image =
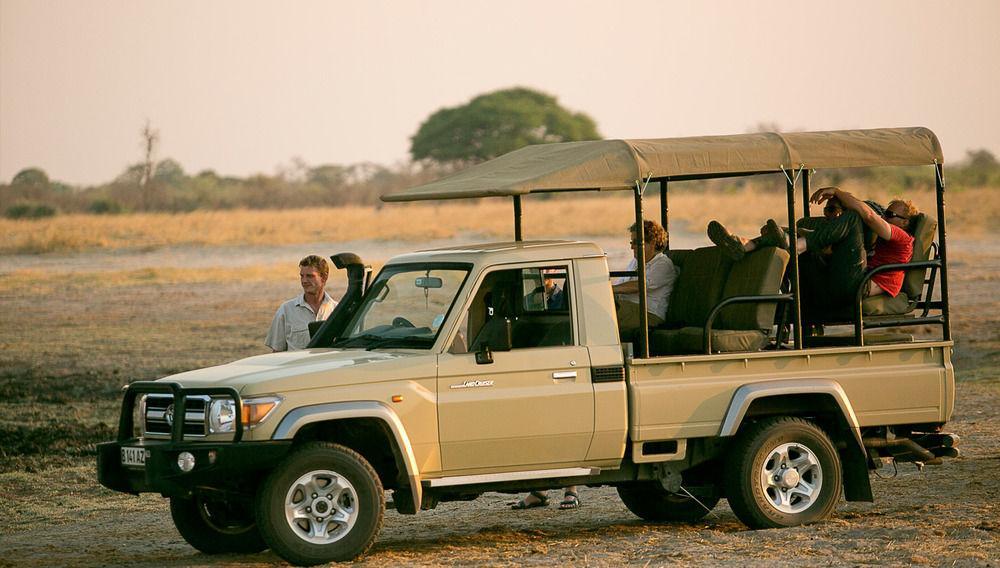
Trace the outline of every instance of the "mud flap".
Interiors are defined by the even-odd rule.
[[[866,454],[856,444],[848,443],[845,447],[840,449],[840,456],[842,464],[844,485],[844,496],[847,501],[854,501],[873,502],[874,499],[870,481],[869,464]]]

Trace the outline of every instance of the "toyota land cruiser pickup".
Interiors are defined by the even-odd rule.
[[[387,506],[411,515],[444,501],[471,500],[487,491],[518,492],[574,485],[615,486],[625,505],[640,518],[657,521],[693,521],[705,516],[724,497],[740,521],[755,529],[795,526],[828,518],[840,500],[872,501],[869,472],[890,460],[935,464],[957,455],[957,437],[942,431],[954,407],[953,344],[948,326],[943,223],[943,179],[938,166],[940,241],[935,258],[900,267],[920,277],[912,304],[923,314],[871,315],[860,298],[854,322],[854,334],[812,337],[801,328],[795,259],[782,248],[764,247],[733,263],[715,247],[666,251],[680,270],[664,325],[642,329],[636,342],[621,343],[606,253],[592,242],[521,240],[520,196],[541,190],[614,189],[633,176],[637,219],[642,219],[642,188],[658,179],[666,223],[666,181],[788,171],[789,221],[794,235],[795,173],[782,164],[823,167],[823,137],[840,150],[860,138],[858,156],[871,151],[871,141],[895,136],[900,144],[925,141],[926,129],[781,135],[770,158],[756,135],[651,141],[598,141],[606,150],[560,144],[530,147],[445,180],[384,198],[448,198],[460,186],[467,197],[514,196],[515,241],[414,252],[390,259],[369,284],[363,262],[351,253],[331,257],[347,273],[348,287],[341,303],[313,334],[309,349],[258,356],[126,387],[117,440],[98,445],[98,476],[104,486],[127,493],[157,492],[169,498],[173,522],[186,541],[204,553],[273,551],[292,563],[306,565],[355,558],[373,545]],[[612,165],[622,143],[650,154],[653,141],[685,169],[658,176],[648,162],[614,176],[564,161],[586,159]],[[740,143],[754,143],[753,163],[726,164],[682,159],[692,146],[729,149]],[[940,323],[942,338],[918,340],[900,333],[878,336],[865,330],[909,323]],[[538,163],[566,178],[553,181],[529,171],[523,185],[488,168],[511,168],[520,173]],[[927,267],[941,275],[941,301],[925,290]],[[560,302],[547,301],[552,285],[563,293]],[[892,155],[904,165],[927,158]],[[643,258],[635,275],[644,291]]]

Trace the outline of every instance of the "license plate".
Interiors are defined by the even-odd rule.
[[[127,447],[121,447],[121,463],[126,466],[132,466],[143,467],[145,463],[146,453],[145,448]]]

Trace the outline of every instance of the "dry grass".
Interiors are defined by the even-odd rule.
[[[167,267],[144,268],[128,270],[74,271],[71,277],[66,273],[37,269],[22,269],[0,275],[0,298],[8,294],[23,294],[27,291],[34,295],[44,295],[71,290],[81,290],[111,294],[117,288],[148,285],[163,286],[169,285],[219,283],[230,281],[236,278],[243,283],[274,282],[294,282],[294,271],[286,264],[240,266],[238,270],[224,267],[189,268]]]
[[[25,254],[103,249],[147,249],[167,246],[272,245],[360,240],[428,240],[449,238],[464,234],[492,238],[508,238],[511,234],[511,208],[508,200],[488,199],[475,202],[438,202],[392,205],[379,208],[356,206],[333,208],[268,211],[252,210],[196,212],[181,214],[140,214],[116,216],[71,215],[41,220],[0,220],[0,254]],[[525,199],[523,224],[526,238],[619,235],[634,217],[630,195],[575,195],[545,199],[530,197]],[[768,217],[783,217],[786,207],[783,192],[743,189],[734,191],[677,191],[670,196],[671,221],[698,231],[712,218],[718,218],[739,231],[753,231]],[[951,234],[975,235],[1000,230],[1000,192],[990,188],[977,188],[948,193],[948,226]],[[934,194],[929,191],[914,191],[907,194],[922,210],[934,210]],[[893,196],[866,188],[846,187],[861,195],[886,201]],[[656,218],[657,199],[646,199],[647,217]]]

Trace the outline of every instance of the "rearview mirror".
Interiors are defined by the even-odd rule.
[[[437,289],[443,287],[443,282],[441,278],[437,277],[423,276],[415,279],[415,286],[419,288],[428,289]]]

